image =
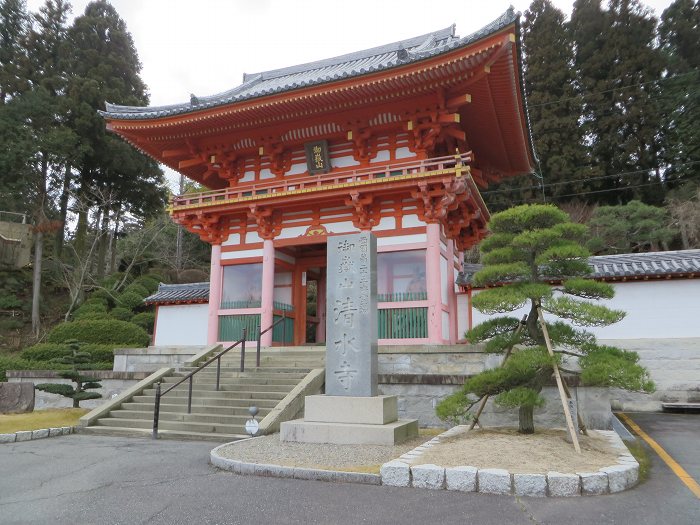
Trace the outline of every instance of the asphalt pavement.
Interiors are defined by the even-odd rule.
[[[595,523],[695,525],[700,522],[700,502],[652,452],[652,474],[649,480],[632,490],[614,495],[565,499],[501,496],[243,476],[217,470],[207,463],[212,443],[72,435],[0,446],[0,523],[65,524],[215,523],[258,524],[450,523],[471,524],[588,524]],[[700,416],[689,414],[671,415],[686,419],[672,420],[673,430],[664,422],[668,414],[630,415],[663,446],[695,477],[698,473],[698,436],[700,432]]]

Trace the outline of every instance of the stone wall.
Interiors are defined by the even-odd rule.
[[[90,390],[101,394],[103,398],[83,401],[79,404],[83,408],[92,409],[103,404],[107,400],[119,394],[148,376],[150,374],[143,372],[133,372],[129,373],[108,371],[84,371],[85,375],[97,378],[103,388]],[[50,383],[73,384],[72,381],[59,377],[56,372],[43,370],[23,370],[21,371],[7,371],[7,378],[9,383],[25,383],[30,382],[35,384]],[[72,400],[63,396],[35,390],[35,409],[58,408],[72,407]]]
[[[135,348],[115,349],[113,370],[119,372],[152,372],[165,367],[178,368],[206,348],[206,346],[154,346],[146,348]]]

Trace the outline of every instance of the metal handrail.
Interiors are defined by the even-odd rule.
[[[261,336],[271,330],[281,322],[285,321],[286,317],[286,311],[282,309],[282,314],[281,318],[273,322],[269,327],[262,331],[258,330],[257,344],[256,359],[256,366],[260,368],[261,352]],[[286,324],[283,324],[283,336],[282,340],[283,344],[286,344]],[[242,368],[244,363],[242,362]]]
[[[152,437],[158,439],[158,431],[160,402],[162,397],[184,382],[189,380],[188,395],[188,405],[187,414],[191,413],[193,383],[193,376],[213,362],[217,360],[216,390],[219,391],[220,382],[221,357],[228,352],[239,345],[241,345],[241,372],[244,371],[245,345],[247,334],[247,328],[242,329],[242,338],[215,356],[211,358],[201,365],[195,370],[186,375],[179,381],[167,388],[165,391],[161,392],[161,381],[157,383],[156,388]]]

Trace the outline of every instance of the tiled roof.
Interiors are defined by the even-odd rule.
[[[626,278],[635,279],[647,277],[685,277],[691,275],[700,275],[700,250],[681,250],[676,251],[594,256],[589,258],[589,263],[593,271],[591,277],[596,279],[607,280]],[[469,286],[475,273],[483,266],[479,264],[465,264],[464,268],[457,278],[457,284],[463,286]]]
[[[209,294],[209,282],[201,282],[199,283],[177,284],[160,284],[156,293],[144,299],[144,303],[149,304],[164,304],[187,303],[204,303],[208,302]]]
[[[423,60],[473,43],[517,21],[519,16],[512,7],[501,16],[478,31],[463,38],[455,35],[455,26],[397,42],[328,59],[254,74],[244,74],[242,85],[214,96],[203,97],[191,96],[190,102],[165,106],[149,107],[123,106],[107,103],[105,112],[100,112],[104,117],[118,119],[151,119],[186,113],[315,85],[363,75]]]

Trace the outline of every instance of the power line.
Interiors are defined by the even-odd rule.
[[[540,189],[542,187],[548,187],[585,182],[607,179],[633,175],[644,174],[661,167],[652,167],[647,169],[638,170],[594,177],[590,177],[583,179],[576,179],[568,181],[564,181],[544,184],[540,184],[523,188],[517,188],[493,190],[482,192],[482,195],[519,191]],[[700,164],[700,160],[665,166],[666,169],[691,165]],[[578,166],[575,168],[594,167],[591,165],[586,165],[584,166]],[[629,186],[620,189],[631,188]],[[612,191],[610,190],[600,190],[603,191]],[[539,175],[534,175],[538,178],[539,178]]]
[[[615,92],[645,85],[658,83],[681,77],[698,74],[698,70],[693,70],[689,72],[678,74],[656,80],[623,86],[616,88],[595,92],[582,93],[580,96],[563,98],[558,100],[535,104],[528,104],[528,108],[540,107],[557,104],[601,94]]]

